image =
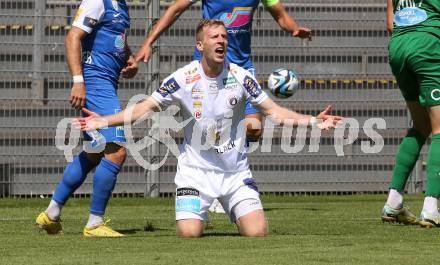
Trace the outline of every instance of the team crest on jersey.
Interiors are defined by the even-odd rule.
[[[248,76],[244,77],[243,86],[252,97],[257,98],[262,92],[261,88],[256,81],[252,78]]]
[[[241,27],[247,25],[250,21],[252,17],[252,7],[235,7],[231,13],[224,13],[220,16],[220,20],[224,22],[226,27],[229,28]]]
[[[122,35],[117,36],[114,42],[114,46],[115,46],[117,50],[122,51],[126,50],[125,49],[125,34],[120,34]]]
[[[164,97],[177,91],[180,87],[174,78],[171,78],[162,85],[157,91],[159,93]]]
[[[195,110],[194,112],[194,116],[196,120],[198,120],[202,118],[202,114],[201,110]]]

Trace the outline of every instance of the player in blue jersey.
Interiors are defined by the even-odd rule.
[[[240,0],[224,1],[202,0],[203,19],[219,19],[224,22],[227,30],[229,46],[227,56],[227,60],[244,68],[255,75],[254,67],[251,58],[251,35],[253,16],[261,0]],[[167,28],[171,26],[183,12],[189,8],[196,0],[176,0],[166,11],[161,17],[150,33],[144,41],[143,45],[136,55],[136,60],[141,61],[148,62],[152,52],[151,46]],[[291,33],[293,37],[306,38],[311,38],[311,29],[298,26],[294,19],[289,15],[279,0],[263,0],[262,3],[280,26],[283,29]],[[247,101],[245,112],[247,119],[252,118],[257,119],[261,122],[262,114]],[[249,123],[247,129],[247,136],[250,141],[257,141],[260,137],[262,133],[262,129],[253,129]],[[194,59],[200,59],[200,53],[195,49]]]
[[[240,66],[252,73],[255,77],[255,70],[251,58],[251,36],[253,16],[261,0],[238,0],[226,1],[202,0],[202,10],[204,19],[218,19],[223,21],[227,30],[229,46],[228,45],[227,60]],[[166,11],[161,17],[150,33],[145,39],[143,45],[136,55],[136,61],[141,61],[148,62],[152,52],[151,46],[167,28],[171,26],[183,12],[198,0],[176,0]],[[289,15],[279,0],[263,0],[262,3],[282,29],[286,30],[295,37],[304,38],[311,38],[311,29],[298,26],[294,19]],[[248,102],[246,102],[245,114],[247,123],[247,130],[246,134],[248,141],[258,141],[262,134],[261,124],[262,120],[262,114]],[[216,201],[211,209],[220,212],[224,211]],[[195,48],[194,58],[200,60],[200,52]]]
[[[131,78],[137,73],[138,65],[127,44],[125,32],[131,26],[127,6],[124,0],[83,0],[79,8],[72,27],[65,40],[68,66],[73,77],[73,83],[70,100],[72,107],[79,109],[85,106],[103,115],[114,114],[122,110],[117,95],[118,81],[120,74],[125,78]],[[60,222],[61,210],[69,198],[84,181],[87,175],[92,169],[96,168],[93,180],[93,189],[89,219],[83,231],[84,236],[107,237],[115,237],[123,235],[106,226],[103,217],[107,204],[115,185],[117,176],[126,158],[126,149],[116,143],[126,142],[122,127],[114,127],[92,132],[84,137],[90,141],[91,149],[80,153],[66,168],[62,178],[54,193],[48,208],[37,217],[36,224],[50,234],[57,234],[63,231]]]

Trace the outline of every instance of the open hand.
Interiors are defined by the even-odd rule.
[[[72,107],[79,110],[83,107],[84,107],[86,98],[86,93],[85,84],[82,82],[78,83],[74,83],[71,90],[70,101]]]
[[[127,78],[128,79],[134,77],[137,73],[139,68],[137,62],[133,56],[130,56],[128,60],[127,61],[127,65],[121,70],[121,74],[123,78]]]
[[[298,29],[294,31],[292,35],[295,37],[298,37],[302,39],[306,39],[307,38],[310,42],[311,40],[311,29],[304,27],[299,27]]]
[[[107,128],[108,124],[107,120],[102,117],[98,114],[85,108],[82,108],[82,112],[86,114],[87,116],[88,117],[83,117],[75,118],[73,121],[73,125],[77,128],[83,131],[89,131],[102,128]]]
[[[152,52],[151,46],[147,44],[144,44],[137,53],[135,57],[136,62],[142,61],[147,64],[151,56]]]
[[[318,121],[317,127],[324,130],[327,130],[336,128],[337,124],[341,123],[343,119],[343,117],[330,115],[332,109],[332,105],[329,105],[316,117]]]

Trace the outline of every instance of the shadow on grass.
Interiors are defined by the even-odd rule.
[[[313,208],[297,208],[291,207],[293,208],[283,207],[265,207],[264,210],[265,212],[278,211],[290,211],[295,210],[312,211],[326,211],[325,209]]]
[[[239,236],[241,235],[236,232],[211,232],[207,233],[205,233],[204,232],[203,237],[216,237],[233,236]]]

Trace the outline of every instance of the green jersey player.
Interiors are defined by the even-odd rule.
[[[420,224],[425,227],[440,226],[440,216],[437,206],[437,199],[440,195],[440,47],[440,0],[388,0],[387,19],[387,27],[392,34],[389,46],[389,61],[392,71],[395,76],[400,89],[410,111],[413,121],[413,125],[401,142],[396,158],[396,162],[390,186],[390,193],[382,212],[382,221],[396,221],[408,224]],[[409,210],[403,206],[403,194],[406,182],[418,158],[420,152],[427,138],[432,132],[432,139],[427,162],[427,185],[425,193],[425,199],[419,222]]]

